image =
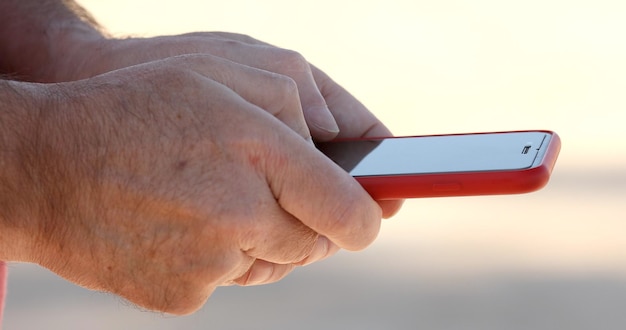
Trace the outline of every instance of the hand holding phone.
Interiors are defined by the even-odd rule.
[[[505,132],[376,138],[342,140],[318,144],[318,148],[356,179],[377,200],[432,197],[507,194],[526,193],[540,189],[547,184],[560,149],[560,139],[556,133],[549,131],[517,131]]]

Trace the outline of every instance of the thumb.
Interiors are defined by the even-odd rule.
[[[290,138],[282,140],[281,153],[268,162],[267,180],[274,196],[281,207],[307,226],[329,239],[340,247],[349,250],[359,250],[364,248],[375,239],[379,231],[382,214],[381,208],[351,176],[316,149],[307,144],[303,139]]]

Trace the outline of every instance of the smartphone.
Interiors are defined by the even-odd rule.
[[[532,192],[541,188],[547,184],[560,150],[560,140],[557,134],[551,131],[535,130],[537,131],[521,131],[376,138],[340,140],[318,144],[319,149],[356,179],[374,199],[383,200],[430,197],[513,194]]]

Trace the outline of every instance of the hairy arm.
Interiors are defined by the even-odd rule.
[[[54,68],[67,65],[63,61],[69,58],[68,53],[73,55],[82,51],[85,42],[90,42],[104,38],[102,30],[91,16],[81,7],[72,0],[0,0],[0,55],[0,73],[19,80],[48,82],[57,80]]]

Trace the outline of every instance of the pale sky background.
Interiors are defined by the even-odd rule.
[[[319,285],[319,280],[332,289],[316,308],[342,303],[376,306],[377,312],[361,313],[344,311],[345,319],[324,309],[315,321],[296,313],[291,324],[284,318],[282,325],[293,325],[305,318],[311,327],[377,329],[375,319],[386,325],[396,322],[390,329],[414,328],[419,316],[428,329],[512,329],[516,317],[536,321],[534,329],[579,328],[554,317],[552,310],[561,310],[563,319],[600,318],[612,323],[601,326],[593,322],[589,329],[626,328],[622,303],[626,303],[626,171],[626,2],[603,0],[539,0],[519,1],[479,0],[291,1],[281,0],[259,1],[246,0],[214,1],[83,0],[81,1],[114,36],[149,36],[200,31],[225,31],[242,33],[299,52],[354,94],[398,135],[406,135],[550,128],[561,135],[563,146],[551,183],[541,191],[528,195],[410,200],[396,217],[384,222],[379,239],[363,253],[342,253],[327,262],[302,269],[280,284],[259,289],[244,288],[228,299],[229,289],[210,301],[210,320],[220,320],[220,311],[240,308],[255,297],[279,310],[297,303],[298,288]],[[7,306],[7,324],[22,329],[53,323],[64,329],[79,329],[93,319],[122,328],[171,329],[155,316],[139,320],[141,314],[110,299],[103,309],[89,308],[94,295],[88,295],[67,304],[77,313],[60,317],[70,307],[42,305]],[[438,288],[472,282],[475,278],[488,279],[466,300],[449,301],[440,297],[455,295],[448,291],[426,298],[421,310],[434,310],[446,315],[447,306],[458,306],[460,326],[442,326],[416,310],[396,311],[403,302],[386,307],[384,292],[410,292],[421,285]],[[527,292],[508,286],[486,285],[521,277],[554,284],[538,291],[536,299],[521,307],[511,303]],[[475,312],[482,306],[495,311],[503,305],[514,308],[501,311],[504,327],[488,327],[495,315]],[[266,309],[255,323],[257,328],[280,328]],[[344,298],[337,297],[359,277],[373,280]],[[297,296],[274,302],[276,291],[287,288]],[[186,319],[185,328],[203,328],[199,316]],[[35,277],[46,272],[26,267],[21,274]],[[358,292],[375,290],[378,294],[365,302]],[[440,309],[427,304],[433,296],[443,303]],[[39,324],[27,318],[32,312],[43,315]],[[574,296],[582,288],[596,299]],[[240,329],[248,321],[228,316]],[[548,301],[545,314],[532,306]],[[594,305],[608,314],[588,314]],[[538,295],[544,291],[556,293],[545,299]],[[606,292],[597,288],[594,283],[607,284]],[[86,315],[79,323],[76,315]]]

